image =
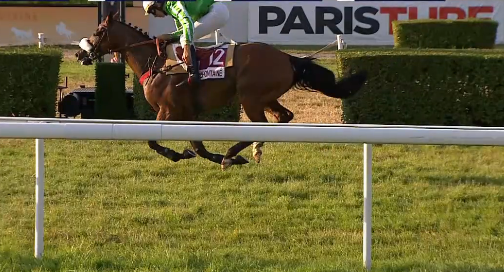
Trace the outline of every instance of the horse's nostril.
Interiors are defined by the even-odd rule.
[[[78,57],[78,53],[75,53],[75,57]]]

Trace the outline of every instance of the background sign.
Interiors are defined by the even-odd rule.
[[[338,1],[325,0],[320,2],[249,2],[249,9],[248,40],[276,44],[306,45],[315,44],[327,44],[335,40],[336,34],[342,34],[347,44],[360,45],[394,45],[391,24],[392,20],[400,20],[430,18],[435,19],[462,19],[470,17],[485,18],[491,18],[499,22],[497,43],[504,43],[503,27],[504,29],[504,1],[500,0],[480,1],[469,1],[463,0],[453,1]]]

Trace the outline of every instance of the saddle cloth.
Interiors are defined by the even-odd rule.
[[[199,61],[199,69],[201,80],[210,79],[221,79],[225,77],[225,67],[233,67],[233,60],[235,44],[219,44],[206,47],[196,47],[196,54]],[[181,63],[181,64],[165,71],[168,74],[179,74],[188,73],[186,64],[182,61],[183,50],[182,46],[177,43],[166,46],[166,54],[167,58],[165,62],[165,67],[169,67]]]

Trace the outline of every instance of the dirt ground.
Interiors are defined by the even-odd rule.
[[[303,91],[291,90],[279,99],[280,103],[294,113],[294,118],[290,123],[328,123],[330,124],[341,123],[341,117],[342,113],[341,108],[341,100],[328,97],[318,93],[307,92]],[[246,122],[250,120],[244,115],[240,121]],[[271,121],[273,120],[271,116],[267,114],[268,119]]]

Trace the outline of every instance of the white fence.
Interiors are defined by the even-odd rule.
[[[466,127],[360,125],[295,124],[261,123],[203,122],[126,121],[42,118],[22,118],[0,117],[0,138],[31,139],[36,139],[36,188],[35,257],[41,258],[43,252],[44,180],[44,139],[103,140],[161,140],[184,141],[192,140],[197,141],[249,141],[327,143],[364,143],[363,157],[364,161],[363,188],[364,192],[363,241],[363,264],[369,270],[371,266],[372,158],[372,144],[409,144],[432,145],[473,145],[504,146],[504,127]]]

